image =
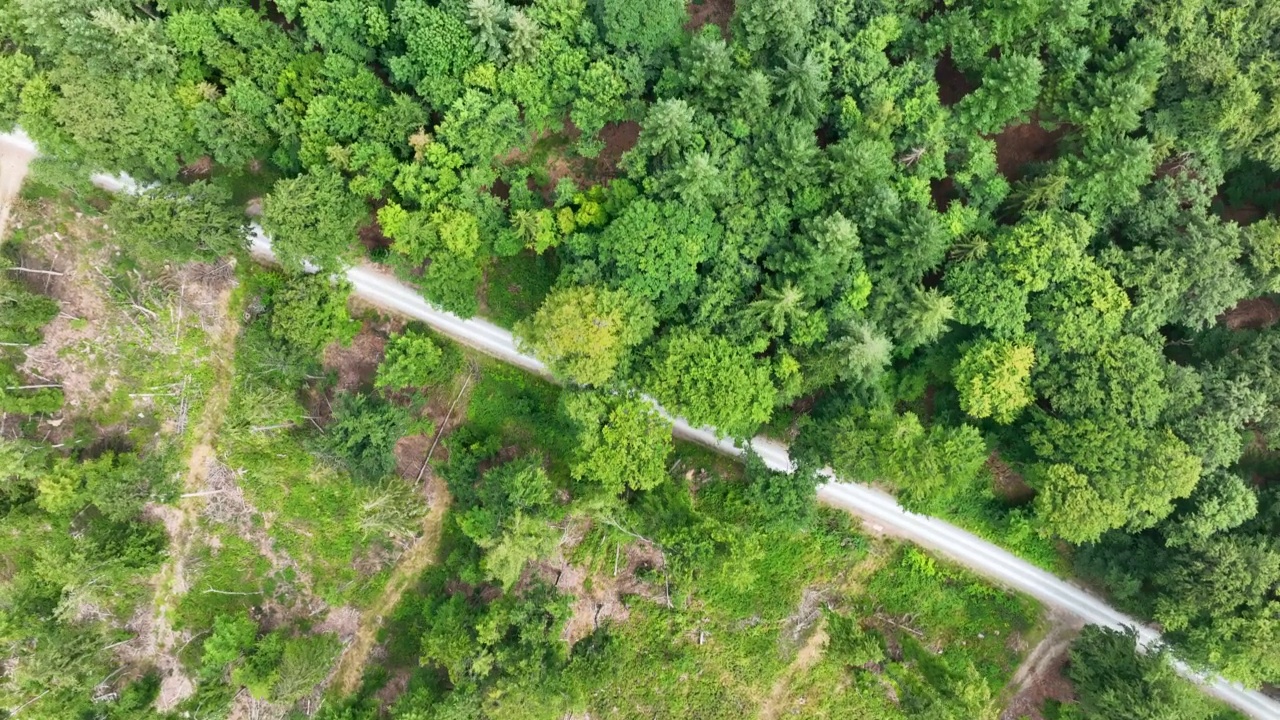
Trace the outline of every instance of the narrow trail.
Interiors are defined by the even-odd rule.
[[[781,716],[785,710],[784,703],[793,678],[809,669],[820,660],[825,649],[828,639],[825,617],[814,630],[788,666],[776,679],[767,698],[758,715],[759,720],[775,720]]]
[[[181,639],[171,623],[177,599],[186,592],[185,565],[193,543],[197,516],[205,499],[199,496],[181,498],[177,506],[178,520],[170,525],[170,549],[167,559],[152,581],[155,591],[154,612],[145,646],[156,661],[162,680],[157,706],[163,712],[194,692],[194,683],[183,674],[176,650]],[[192,447],[187,461],[183,484],[183,494],[198,493],[204,488],[208,474],[216,462],[215,441],[224,419],[230,396],[235,345],[240,325],[229,312],[232,288],[227,288],[218,299],[223,319],[210,339],[208,359],[213,364],[214,381],[206,397],[192,437]]]
[[[1000,720],[1017,720],[1024,717],[1036,717],[1030,714],[1038,711],[1042,700],[1034,691],[1036,685],[1058,671],[1062,657],[1070,648],[1083,626],[1083,622],[1069,614],[1050,608],[1045,619],[1049,626],[1044,636],[1026,655],[1000,695],[1007,699]]]
[[[442,481],[430,482],[429,511],[423,519],[421,536],[407,549],[398,562],[379,597],[362,613],[356,634],[341,656],[331,684],[342,695],[348,695],[358,688],[370,655],[377,643],[377,637],[385,618],[394,612],[404,594],[429,566],[436,561],[445,516],[450,505],[451,499]]]

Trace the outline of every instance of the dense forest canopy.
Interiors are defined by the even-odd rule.
[[[261,193],[261,218],[288,276],[271,289],[270,331],[282,368],[357,330],[329,285],[301,274],[306,262],[328,272],[369,258],[393,268],[434,303],[463,315],[487,313],[507,323],[562,381],[603,392],[565,402],[580,442],[570,473],[630,498],[663,480],[663,429],[633,390],[729,435],[786,434],[806,467],[830,464],[847,480],[891,483],[912,509],[956,517],[1023,550],[1065,540],[1077,567],[1129,608],[1160,623],[1184,658],[1250,684],[1280,682],[1280,468],[1274,450],[1280,436],[1280,220],[1280,5],[1264,0],[867,0],[712,0],[687,7],[674,0],[0,0],[0,130],[20,126],[40,144],[47,177],[72,177],[67,168],[126,172],[153,186],[111,208],[115,228],[150,259],[212,258],[244,243],[239,204]],[[496,496],[462,501],[505,515],[462,514],[461,532],[482,549],[488,579],[508,589],[549,540],[533,520],[551,503],[536,460],[495,477]],[[389,472],[387,446],[407,420],[382,400],[339,404],[326,452],[375,480]],[[3,473],[27,483],[48,469],[81,496],[40,479],[40,507],[62,519],[99,485],[79,477],[127,461],[110,453],[72,467],[45,455],[4,462]],[[440,351],[426,338],[397,338],[379,385],[386,393],[435,379]],[[38,298],[0,284],[0,339],[25,344],[54,311]],[[97,553],[153,542],[123,507]],[[57,393],[0,395],[5,412],[31,414],[58,407]],[[457,647],[428,653],[453,676]],[[228,624],[216,635],[235,649],[237,629]],[[6,509],[36,490],[0,496]]]

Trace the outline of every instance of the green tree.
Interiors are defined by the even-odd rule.
[[[575,393],[564,396],[565,412],[578,426],[576,459],[570,470],[575,478],[601,484],[606,495],[617,496],[625,490],[640,491],[651,490],[667,480],[667,459],[674,449],[669,422],[661,418],[650,403],[635,395],[607,396],[597,393]]]
[[[225,673],[229,665],[239,660],[243,654],[252,648],[257,638],[258,630],[257,624],[245,614],[221,615],[215,618],[213,630],[204,643],[202,652],[200,673],[202,677],[212,680],[220,679]]]
[[[108,220],[129,252],[139,258],[153,262],[174,261],[181,262],[191,259],[211,260],[244,249],[247,243],[247,224],[243,211],[232,204],[230,191],[203,181],[198,181],[187,185],[161,185],[136,194],[124,194],[116,197],[108,213]]]
[[[745,436],[770,417],[775,393],[768,368],[756,360],[749,352],[720,336],[679,328],[661,340],[652,353],[649,371],[645,374],[645,387],[668,409],[683,416],[693,425],[714,425],[720,433],[731,436]]]
[[[789,324],[794,326],[807,315],[806,303],[803,291],[788,281],[784,281],[781,285],[767,286],[761,290],[760,297],[748,306],[748,311],[771,336],[780,336],[784,334]]]
[[[463,92],[462,79],[468,70],[481,60],[475,50],[471,34],[460,16],[443,8],[419,2],[395,3],[393,29],[404,44],[403,54],[391,57],[386,64],[397,81],[411,85],[430,107],[443,111]]]
[[[953,371],[953,379],[960,397],[961,408],[972,417],[980,419],[989,417],[1001,424],[1010,424],[1019,412],[1033,401],[1030,379],[1036,355],[1031,345],[984,338],[967,350]]]
[[[684,4],[676,0],[600,0],[595,6],[604,35],[604,39],[615,49],[625,54],[634,54],[643,65],[652,67],[660,58],[660,53],[676,41],[687,18]]]
[[[746,496],[757,514],[767,522],[783,526],[802,527],[809,522],[815,512],[817,501],[816,488],[823,480],[820,474],[803,465],[788,473],[770,469],[754,451],[749,449],[745,456],[746,471],[745,480],[748,484]]]
[[[1007,52],[998,59],[988,61],[982,72],[982,81],[979,87],[961,100],[954,110],[962,126],[983,134],[995,134],[1010,122],[1025,121],[1025,114],[1034,106],[1039,95],[1043,65],[1037,57]]]
[[[298,275],[285,278],[276,277],[277,286],[271,294],[271,334],[315,355],[332,341],[348,343],[359,330],[360,324],[351,318],[347,310],[348,286],[343,282],[335,282],[321,275]]]
[[[318,170],[278,182],[263,200],[262,228],[273,238],[275,253],[285,268],[295,272],[303,270],[308,263],[323,270],[340,270],[351,259],[358,226],[367,214],[359,199],[349,193],[341,176],[332,171]]]
[[[1056,534],[1071,542],[1080,543],[1096,541],[1106,531],[1122,526],[1126,519],[1126,512],[1120,499],[1103,495],[1088,478],[1069,465],[1062,464],[1035,467],[1030,479],[1037,487],[1036,504],[1037,514]]]
[[[375,387],[387,389],[419,388],[435,384],[447,379],[450,369],[444,361],[444,354],[429,335],[410,330],[388,338],[384,358],[378,367],[375,379]]]
[[[1102,720],[1160,720],[1166,718],[1207,719],[1214,714],[1211,706],[1174,673],[1167,650],[1146,651],[1138,646],[1138,635],[1135,629],[1116,630],[1089,624],[1072,645],[1068,673],[1076,689],[1079,707],[1086,717]]]
[[[636,300],[625,291],[604,289],[591,286],[559,288],[550,293],[534,315],[516,325],[515,330],[521,346],[542,359],[559,378],[578,384],[592,386],[606,385],[628,369],[630,353],[650,336],[656,323],[648,303]]]
[[[1244,479],[1236,474],[1221,470],[1207,475],[1201,480],[1192,494],[1160,528],[1169,546],[1187,545],[1201,542],[1212,536],[1237,527],[1254,517],[1258,511],[1258,497]]]
[[[629,292],[631,296],[651,303],[660,319],[670,316],[694,295],[698,282],[698,265],[710,256],[718,242],[722,231],[709,211],[695,210],[673,202],[656,203],[645,198],[632,201],[596,238],[580,232],[571,238],[573,249],[581,256],[594,257],[605,279],[615,286]]]
[[[333,405],[334,420],[326,427],[321,439],[323,447],[334,454],[355,477],[367,482],[378,482],[395,470],[394,446],[407,428],[410,418],[407,411],[375,396],[358,393],[340,393]]]
[[[838,475],[846,480],[871,483],[887,481],[896,487],[910,507],[923,508],[944,506],[948,499],[972,484],[982,470],[988,456],[986,444],[977,429],[967,424],[951,427],[935,425],[926,429],[914,413],[897,414],[887,407],[868,410],[860,409],[850,412],[835,424],[831,441],[832,466]]]

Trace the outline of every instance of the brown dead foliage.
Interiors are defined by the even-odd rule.
[[[1280,320],[1280,306],[1272,297],[1263,297],[1243,300],[1234,307],[1219,316],[1218,321],[1231,330],[1260,330],[1271,326]]]
[[[992,451],[986,462],[986,467],[991,473],[993,480],[993,489],[996,495],[1011,504],[1022,504],[1030,501],[1035,495],[1034,489],[1027,484],[1021,475],[1016,472],[1006,463],[1001,459],[997,451]]]
[[[183,181],[188,182],[199,180],[208,180],[212,175],[214,164],[212,157],[208,155],[204,155],[183,166],[179,172],[179,176]]]
[[[335,342],[325,348],[322,359],[324,370],[337,373],[336,391],[343,392],[352,392],[371,387],[379,364],[385,352],[386,338],[375,330],[370,322],[365,322],[360,331],[348,346]]]
[[[695,32],[708,23],[718,26],[721,32],[721,36],[728,40],[730,36],[730,23],[733,17],[735,9],[735,0],[695,0],[687,5],[688,20],[684,27],[688,32]]]
[[[1024,173],[1025,167],[1031,163],[1048,161],[1054,157],[1058,143],[1067,131],[1066,125],[1050,131],[1041,126],[1037,115],[1033,114],[1028,122],[1019,124],[1009,125],[993,138],[996,144],[997,168],[1009,180],[1019,179]]]

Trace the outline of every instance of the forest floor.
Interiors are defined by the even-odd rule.
[[[217,465],[215,442],[225,416],[231,390],[234,352],[239,326],[230,312],[233,284],[222,291],[218,301],[220,323],[210,331],[210,359],[214,373],[214,382],[205,398],[201,415],[195,427],[183,482],[184,496],[180,498],[175,517],[165,519],[171,549],[167,559],[153,580],[155,590],[154,615],[145,647],[150,649],[162,674],[161,694],[157,701],[160,708],[172,707],[194,691],[194,683],[183,673],[175,646],[179,637],[173,626],[172,618],[178,597],[185,592],[185,564],[195,535],[197,518],[205,497],[198,494],[206,486],[209,471]]]
[[[776,679],[759,713],[760,720],[775,720],[782,715],[791,679],[798,674],[802,674],[811,668],[822,656],[829,638],[826,631],[826,620],[824,616],[787,667]]]
[[[430,510],[423,519],[421,536],[402,554],[379,597],[362,613],[354,637],[341,656],[331,685],[344,697],[358,688],[366,666],[375,647],[385,618],[389,617],[400,603],[405,592],[419,579],[426,568],[435,562],[443,529],[443,521],[448,511],[451,499],[443,481],[432,477],[428,482],[427,496]]]

